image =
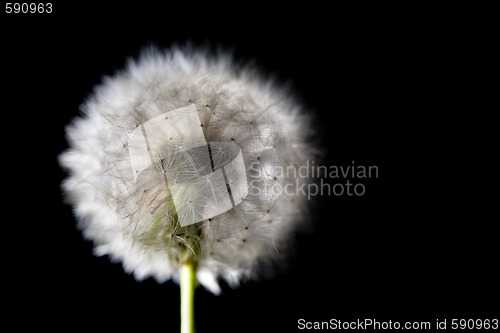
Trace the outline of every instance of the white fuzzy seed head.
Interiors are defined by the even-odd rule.
[[[145,51],[138,61],[130,61],[126,69],[112,77],[107,77],[82,107],[83,115],[66,128],[70,148],[60,156],[60,163],[69,172],[63,188],[78,220],[84,236],[95,243],[95,255],[109,255],[112,259],[122,261],[125,271],[133,273],[137,280],[152,277],[161,282],[171,278],[177,281],[180,264],[189,261],[196,264],[198,281],[215,293],[219,293],[218,279],[223,278],[231,285],[237,285],[241,279],[253,277],[260,264],[279,258],[285,249],[290,235],[304,221],[307,199],[296,190],[306,181],[275,170],[297,169],[315,154],[308,139],[310,128],[309,119],[287,89],[281,88],[248,67],[236,66],[228,55],[214,56],[205,51],[175,48],[165,53],[154,50]],[[129,140],[131,133],[151,118],[194,104],[207,142],[233,142],[241,149],[249,188],[248,195],[234,208],[204,221],[182,227],[179,222],[168,185],[163,176],[166,164],[171,163],[166,149],[151,167],[135,175],[131,166]],[[169,137],[164,137],[165,147],[172,147]],[[177,142],[177,149],[182,150],[182,142]]]

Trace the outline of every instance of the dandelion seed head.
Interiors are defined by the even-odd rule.
[[[293,191],[307,180],[274,174],[275,168],[299,167],[315,156],[316,152],[310,141],[311,129],[309,116],[290,90],[280,86],[251,67],[236,65],[228,54],[214,55],[205,50],[174,48],[165,52],[149,48],[136,60],[131,59],[124,70],[105,78],[81,107],[82,114],[67,127],[68,148],[60,157],[60,163],[68,173],[63,188],[85,238],[93,241],[95,255],[108,255],[112,260],[121,262],[125,270],[139,280],[152,277],[161,282],[171,279],[177,280],[180,264],[187,260],[196,261],[198,281],[214,293],[220,292],[218,281],[222,278],[233,287],[245,279],[256,277],[259,265],[278,260],[286,251],[291,234],[304,223],[307,212],[307,199]],[[174,133],[160,134],[148,128],[148,134],[154,142],[147,148],[154,163],[141,171],[131,167],[130,152],[135,149],[130,136],[141,131],[148,120],[161,116],[167,122],[171,111],[191,106],[196,108],[201,130],[206,142],[233,144],[240,149],[249,187],[248,194],[230,198],[239,203],[227,211],[195,224],[181,226],[179,213],[173,203],[172,187],[181,191],[187,205],[199,199],[209,182],[212,169],[189,158],[193,150],[186,149],[185,139],[190,133]],[[194,180],[204,171],[199,186],[189,186],[166,181],[170,172],[178,179]],[[211,164],[219,158],[227,158],[224,145],[210,144]],[[272,183],[288,190],[277,192],[269,189]],[[153,146],[159,142],[162,147]]]

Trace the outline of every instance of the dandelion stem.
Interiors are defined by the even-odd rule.
[[[195,268],[192,263],[188,262],[182,265],[180,271],[180,279],[181,301],[181,333],[194,333],[194,295],[196,280],[196,275]]]

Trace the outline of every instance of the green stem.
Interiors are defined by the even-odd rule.
[[[196,274],[194,266],[189,262],[183,264],[180,269],[180,279],[181,301],[181,333],[194,333],[194,294],[196,282]]]

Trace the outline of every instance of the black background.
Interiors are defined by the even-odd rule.
[[[11,295],[3,300],[21,328],[28,325],[69,330],[77,328],[141,329],[174,332],[179,330],[179,287],[173,283],[137,282],[123,271],[120,264],[92,256],[92,244],[82,239],[69,206],[63,204],[59,186],[65,175],[58,165],[57,156],[67,147],[63,127],[79,113],[78,108],[102,77],[121,69],[130,56],[137,56],[147,44],[167,48],[176,42],[232,49],[237,60],[250,60],[265,73],[274,75],[280,82],[291,84],[298,97],[313,113],[325,165],[378,165],[380,177],[366,181],[366,195],[314,197],[311,231],[297,234],[295,252],[290,256],[288,268],[270,279],[245,283],[235,291],[223,284],[223,294],[217,297],[198,287],[196,295],[196,324],[198,332],[296,332],[298,318],[314,321],[370,319],[399,321],[499,317],[498,224],[496,184],[497,133],[489,116],[495,109],[486,102],[495,90],[488,83],[493,76],[489,61],[494,48],[486,35],[495,25],[484,15],[489,9],[401,7],[356,5],[351,8],[258,5],[253,3],[199,6],[193,2],[182,8],[170,4],[156,5],[141,2],[105,7],[96,4],[54,3],[53,14],[2,14],[1,63],[4,164],[7,202],[4,206],[4,292]]]

